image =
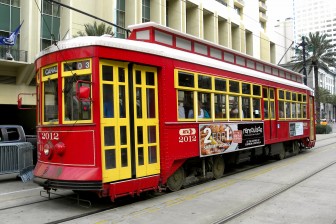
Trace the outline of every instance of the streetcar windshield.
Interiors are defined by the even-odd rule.
[[[51,80],[50,79],[44,82],[44,122],[54,122],[58,121],[58,85],[57,81],[59,80],[55,79]]]
[[[89,75],[80,75],[82,76],[77,76],[65,77],[64,80],[64,109],[65,121],[87,120],[91,120],[91,101],[84,99],[84,100],[77,97],[76,86],[78,84],[82,87],[84,86],[90,88],[90,81],[91,76]],[[83,82],[78,82],[80,81],[85,81]]]

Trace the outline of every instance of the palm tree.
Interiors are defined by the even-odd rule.
[[[306,55],[305,53],[306,61],[306,65],[309,75],[313,70],[314,74],[315,97],[316,113],[316,118],[319,122],[320,118],[320,98],[319,87],[318,70],[321,69],[327,72],[331,72],[330,68],[332,67],[336,68],[335,58],[336,56],[336,52],[332,49],[336,46],[331,43],[332,39],[327,39],[327,34],[321,34],[318,32],[314,33],[309,33],[308,37],[305,38],[306,44]],[[296,49],[296,54],[293,59],[290,63],[293,67],[295,71],[302,71],[304,64],[303,57],[303,53],[302,49]]]
[[[76,36],[75,34],[74,37],[83,36],[100,36],[106,34],[108,34],[114,36],[114,34],[111,26],[106,26],[105,23],[100,23],[98,26],[96,21],[94,21],[93,25],[91,24],[84,24],[85,30],[85,32],[81,31],[78,31]]]

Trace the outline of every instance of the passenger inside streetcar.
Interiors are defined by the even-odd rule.
[[[208,112],[204,109],[203,110],[203,106],[202,102],[199,101],[198,104],[198,118],[210,118],[210,116]],[[188,118],[194,118],[194,113],[192,109],[190,109],[188,114]]]

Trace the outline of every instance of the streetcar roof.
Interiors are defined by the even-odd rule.
[[[151,54],[169,58],[193,63],[205,66],[233,72],[248,76],[270,81],[291,86],[302,89],[308,90],[313,93],[313,90],[309,87],[303,84],[286,79],[264,73],[251,69],[242,67],[222,61],[196,54],[172,48],[154,43],[151,43],[134,40],[114,38],[108,35],[101,36],[90,36],[78,37],[71,39],[57,42],[57,46],[53,45],[40,52],[37,56],[38,59],[44,55],[61,50],[92,46],[103,46]]]

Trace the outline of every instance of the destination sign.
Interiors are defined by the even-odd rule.
[[[80,61],[65,63],[64,66],[64,70],[65,72],[68,71],[81,70],[86,69],[90,69],[90,60],[82,60],[84,61]]]
[[[43,76],[49,76],[55,74],[57,74],[58,70],[57,65],[47,68],[46,67],[43,71]]]

